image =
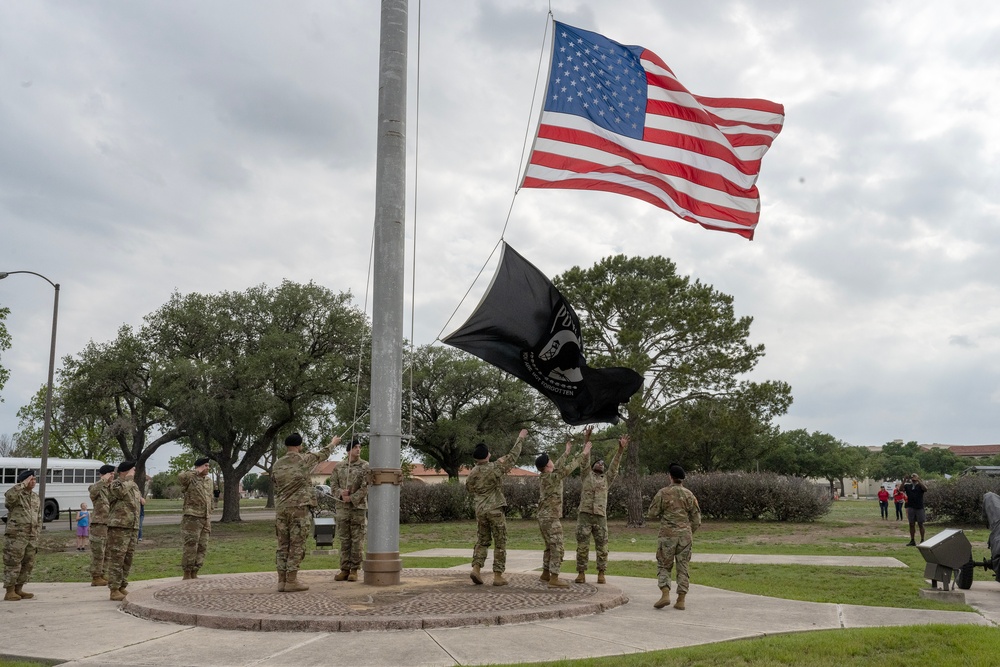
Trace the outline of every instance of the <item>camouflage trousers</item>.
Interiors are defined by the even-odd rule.
[[[355,570],[360,569],[363,562],[367,528],[367,509],[349,509],[343,508],[337,510],[336,515],[337,530],[340,538],[340,570]]]
[[[576,561],[577,571],[586,571],[588,566],[590,540],[592,535],[595,543],[597,571],[606,571],[608,556],[608,533],[606,516],[579,511],[576,532]]]
[[[484,567],[488,551],[492,541],[494,545],[493,572],[502,574],[505,570],[506,564],[506,554],[507,532],[504,512],[501,508],[477,515],[477,540],[474,550],[472,566]]]
[[[135,549],[137,543],[138,529],[108,526],[105,550],[105,565],[107,573],[106,577],[110,590],[116,590],[127,586]]]
[[[93,578],[104,577],[106,568],[106,545],[108,530],[107,524],[92,524],[90,532],[90,541],[91,555],[90,574]]]
[[[656,554],[658,567],[658,586],[662,589],[669,589],[671,581],[671,571],[676,563],[677,594],[686,594],[689,587],[688,565],[690,561],[692,550],[692,538],[690,534],[671,537],[660,537]]]
[[[211,529],[209,517],[200,517],[184,515],[181,522],[181,532],[183,543],[183,547],[181,564],[184,571],[197,571],[203,566]]]
[[[38,531],[27,531],[11,530],[9,526],[4,538],[3,555],[3,576],[4,588],[27,583],[33,569],[37,550],[38,536]]]
[[[564,555],[564,538],[560,518],[539,518],[538,523],[545,546],[543,557],[543,568],[552,573],[559,573],[561,568]]]
[[[301,563],[305,556],[306,543],[310,534],[311,524],[311,517],[308,507],[303,506],[278,509],[276,513],[275,524],[275,530],[278,544],[276,552],[276,571],[297,572]]]

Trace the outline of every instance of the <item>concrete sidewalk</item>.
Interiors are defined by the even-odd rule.
[[[794,601],[737,593],[692,584],[686,611],[652,609],[659,593],[653,580],[611,576],[608,581],[626,591],[630,603],[598,615],[497,626],[352,633],[302,632],[247,632],[218,630],[143,620],[127,615],[107,599],[107,590],[80,583],[30,584],[38,598],[14,603],[0,603],[0,655],[30,657],[81,665],[169,665],[214,666],[237,665],[294,666],[344,664],[355,667],[401,665],[450,665],[497,664],[624,654],[784,633],[826,629],[927,624],[931,623],[997,625],[1000,620],[1000,583],[977,580],[966,598],[980,613],[911,610]],[[137,591],[159,582],[136,582],[129,587]]]

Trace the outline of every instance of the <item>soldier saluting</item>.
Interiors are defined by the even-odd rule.
[[[275,531],[277,536],[276,565],[279,592],[298,592],[308,590],[308,586],[298,582],[297,575],[300,564],[305,556],[305,546],[310,532],[311,518],[310,509],[317,504],[315,491],[308,476],[315,465],[328,459],[333,449],[342,441],[339,436],[333,437],[329,444],[315,453],[301,452],[303,441],[300,433],[294,433],[285,438],[286,454],[276,461],[273,467],[272,478],[275,490],[276,503]]]
[[[8,511],[8,519],[5,532],[3,553],[5,601],[16,601],[33,598],[34,594],[23,591],[23,587],[29,579],[34,566],[39,535],[40,517],[40,502],[37,494],[33,491],[36,481],[34,469],[21,471],[16,478],[17,483],[5,492],[5,504]]]
[[[110,507],[109,494],[109,488],[114,476],[115,466],[106,463],[99,468],[99,479],[89,487],[88,491],[93,505],[93,510],[90,543],[92,555],[90,570],[92,578],[91,586],[105,586],[109,583],[105,577],[106,561],[106,546],[108,530],[107,524]]]
[[[194,469],[182,472],[178,477],[183,493],[183,512],[181,524],[181,533],[183,542],[182,561],[183,579],[196,579],[198,570],[203,566],[211,530],[210,517],[213,501],[213,483],[209,476],[210,459],[206,456],[196,460]]]
[[[109,500],[108,535],[105,555],[107,562],[107,577],[111,601],[125,600],[128,581],[138,537],[140,508],[146,502],[134,480],[135,470],[135,462],[128,461],[120,463],[117,469],[118,476],[110,485],[108,493]]]

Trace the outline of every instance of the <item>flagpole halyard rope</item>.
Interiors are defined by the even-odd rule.
[[[554,17],[552,13],[550,0],[540,52],[539,59],[528,118],[519,164],[515,188],[501,232],[499,239],[464,295],[436,337],[437,342],[441,340],[441,334],[445,331],[488,265],[500,244],[504,242],[506,230],[508,226],[515,200],[520,188],[520,183],[523,177],[522,171],[526,169],[525,158],[525,152],[528,142],[528,137],[531,130],[531,110],[534,106],[537,94],[542,62],[545,52],[545,39],[550,27],[553,23]]]
[[[553,25],[554,18],[550,7],[546,20],[540,52],[538,65],[536,69],[536,77],[533,89],[531,104],[529,108],[528,121],[523,142],[515,188],[515,194],[519,191],[527,166],[525,162],[525,151],[527,147],[532,125],[531,122],[531,110],[534,109],[538,88],[538,83],[540,78],[542,62],[545,54],[545,38],[548,33],[550,25]],[[551,69],[551,60],[552,54],[550,50],[550,65],[546,71],[546,77],[548,80],[548,73]],[[538,121],[536,123],[536,129],[540,121],[542,108],[540,108]],[[534,138],[531,143],[533,150],[534,146]],[[541,106],[544,107],[544,98]]]

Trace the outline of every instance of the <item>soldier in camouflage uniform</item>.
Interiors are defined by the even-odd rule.
[[[567,588],[569,584],[558,579],[564,554],[564,541],[562,527],[564,479],[579,466],[583,458],[589,455],[591,444],[589,437],[585,443],[583,451],[567,463],[566,459],[571,450],[572,442],[567,440],[564,454],[554,463],[545,452],[536,459],[536,467],[541,473],[539,480],[539,501],[537,515],[539,527],[545,546],[543,557],[543,571],[539,579],[548,582],[549,588]]]
[[[598,576],[597,584],[606,584],[605,573],[608,557],[607,505],[608,497],[608,490],[616,479],[621,459],[629,441],[628,436],[622,436],[619,440],[619,444],[606,475],[603,460],[599,460],[591,466],[589,454],[584,456],[581,466],[582,482],[576,533],[577,547],[576,551],[577,577],[575,583],[585,583],[589,557],[590,536],[594,536]],[[585,430],[586,441],[590,443],[591,427]]]
[[[178,479],[183,492],[183,509],[181,525],[181,533],[183,542],[182,561],[183,579],[196,579],[198,570],[203,566],[211,528],[210,517],[213,499],[213,482],[209,476],[210,459],[205,456],[196,460],[194,469],[181,472]]]
[[[506,506],[502,485],[503,477],[514,467],[521,452],[523,441],[527,436],[527,430],[522,428],[515,444],[508,454],[494,462],[490,462],[490,454],[484,442],[477,444],[472,454],[476,464],[466,480],[466,490],[473,498],[477,520],[477,539],[474,549],[471,577],[474,584],[482,585],[481,569],[485,564],[485,560],[492,540],[494,547],[493,569],[494,575],[493,586],[502,586],[508,583],[502,576],[505,570],[507,536],[504,510]]]
[[[660,518],[659,542],[657,551],[658,575],[658,585],[661,591],[661,597],[653,606],[659,609],[670,604],[670,581],[671,571],[675,562],[677,566],[677,600],[674,607],[683,611],[689,586],[688,567],[692,551],[692,537],[701,524],[701,514],[697,499],[692,492],[683,486],[685,472],[680,465],[671,464],[668,469],[672,484],[659,490],[652,501],[646,518]]]
[[[105,553],[108,585],[110,590],[110,601],[120,601],[125,599],[128,581],[138,537],[140,509],[145,501],[134,479],[135,471],[134,463],[126,461],[118,465],[118,477],[110,485],[108,491],[109,505],[107,545]]]
[[[297,575],[300,564],[305,555],[305,546],[310,533],[311,521],[311,508],[317,506],[316,493],[310,479],[310,472],[315,465],[328,459],[333,450],[342,440],[336,435],[329,444],[315,453],[302,453],[302,438],[300,434],[294,433],[285,438],[286,454],[274,463],[272,475],[276,501],[275,529],[277,538],[276,565],[279,592],[296,592],[308,590],[308,586],[298,582]]]
[[[90,542],[92,556],[90,568],[90,572],[92,579],[91,586],[105,586],[109,584],[105,577],[106,559],[106,543],[108,530],[107,525],[110,506],[108,494],[110,484],[114,476],[115,466],[106,464],[99,469],[100,478],[89,487],[88,491],[93,504],[93,509]]]
[[[4,495],[8,516],[4,539],[3,553],[5,601],[16,601],[33,598],[34,594],[24,591],[23,587],[29,578],[35,563],[39,535],[40,517],[40,504],[38,495],[33,492],[36,481],[34,470],[24,470],[17,477],[17,483],[7,490]]]
[[[366,538],[367,518],[367,499],[370,476],[370,464],[360,458],[361,444],[357,438],[347,445],[348,457],[336,466],[331,481],[331,492],[336,500],[336,522],[340,538],[340,572],[334,577],[335,581],[358,581],[358,571],[362,564]]]

